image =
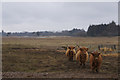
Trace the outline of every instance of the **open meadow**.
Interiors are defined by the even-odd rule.
[[[112,52],[106,54],[102,53],[103,60],[101,68],[99,73],[92,73],[89,64],[89,59],[85,67],[80,67],[80,65],[76,63],[75,57],[73,62],[68,61],[68,59],[65,54],[65,49],[61,47],[71,45],[76,46],[76,45],[88,47],[89,48],[88,52],[91,52],[95,50],[98,50],[98,45],[118,45],[118,37],[50,37],[46,38],[32,37],[3,37],[2,40],[2,71],[3,73],[2,74],[3,78],[117,78],[118,76],[118,56],[117,49]]]

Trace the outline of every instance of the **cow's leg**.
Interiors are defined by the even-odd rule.
[[[85,62],[83,62],[84,67],[85,66]]]
[[[81,68],[82,63],[79,61],[79,68]]]
[[[81,67],[82,63],[80,60],[80,65]]]
[[[85,65],[85,61],[83,64],[84,68],[87,67]]]
[[[99,64],[96,69],[96,72],[99,72],[100,66]]]
[[[79,66],[80,68],[82,64],[80,60],[79,62]]]
[[[99,71],[97,67],[96,70],[97,74]]]
[[[73,61],[73,55],[71,58],[71,61]]]
[[[93,65],[92,72],[94,72],[95,67]]]
[[[95,68],[95,63],[93,61],[92,66],[92,72],[94,72]]]

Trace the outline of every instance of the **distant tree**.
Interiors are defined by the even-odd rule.
[[[4,33],[4,30],[2,30],[2,33]]]
[[[32,32],[32,34],[35,34],[35,32]]]
[[[39,36],[41,34],[38,32],[36,32],[37,36]]]
[[[8,31],[7,36],[10,36],[11,32],[9,32]]]

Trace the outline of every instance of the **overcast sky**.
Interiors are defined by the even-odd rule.
[[[35,31],[55,31],[70,30],[74,28],[84,29],[87,30],[90,24],[95,24],[108,23],[112,21],[113,19],[117,24],[118,22],[118,3],[116,2],[4,2],[2,5],[2,29],[5,31],[15,32],[30,31],[28,32]]]

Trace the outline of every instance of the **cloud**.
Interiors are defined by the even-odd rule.
[[[118,9],[117,4],[116,2],[95,2],[7,2],[2,4],[2,11],[3,17],[2,15],[3,25],[3,30],[8,31],[42,31],[46,30],[49,31],[59,31],[67,29],[71,29],[75,27],[75,28],[79,28],[87,30],[87,29],[90,24],[94,24],[107,23],[113,20],[117,22],[117,18],[118,14],[117,9]]]

